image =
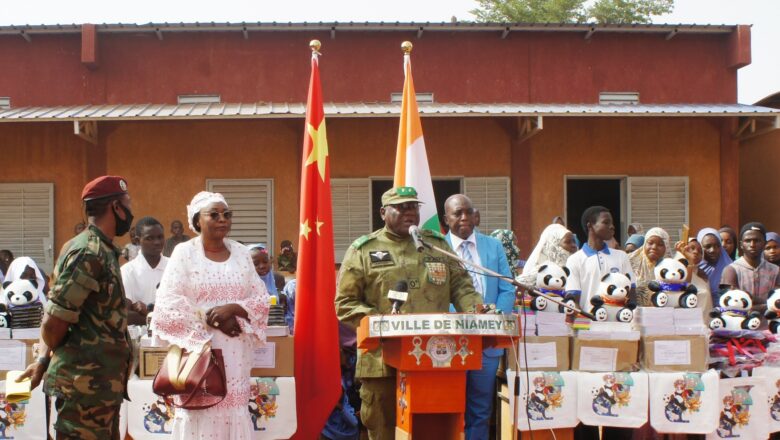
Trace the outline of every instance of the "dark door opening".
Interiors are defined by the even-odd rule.
[[[461,183],[460,179],[433,179],[433,188],[437,206],[437,211],[439,215],[439,221],[443,231],[445,228],[443,220],[444,207],[444,203],[450,195],[461,193]],[[392,187],[393,179],[374,179],[371,181],[372,201],[372,230],[376,230],[382,228],[384,224],[379,212],[381,205],[381,197],[383,193]]]
[[[568,229],[576,234],[582,244],[587,243],[587,233],[581,225],[581,218],[584,211],[590,206],[599,205],[608,208],[611,212],[615,226],[615,238],[622,244],[624,239],[621,226],[621,179],[588,179],[568,178],[566,182],[567,199],[566,214]]]

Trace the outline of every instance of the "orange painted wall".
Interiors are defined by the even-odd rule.
[[[431,172],[434,177],[461,176],[510,176],[509,148],[510,142],[509,134],[499,120],[486,118],[423,118],[422,125]],[[332,118],[327,121],[333,178],[364,177],[393,177],[397,142],[398,120],[394,118],[375,118],[353,119]]]
[[[116,123],[107,137],[107,171],[127,177],[135,214],[137,218],[150,215],[161,221],[167,229],[172,220],[179,219],[186,224],[186,206],[196,193],[206,189],[206,179],[245,179],[274,178],[274,193],[275,249],[282,239],[297,237],[299,176],[298,172],[303,120],[278,120],[261,121],[213,121]],[[127,239],[123,237],[116,242],[126,243]]]
[[[742,142],[740,149],[740,224],[752,221],[760,221],[771,231],[780,231],[780,211],[777,206],[780,198],[777,193],[778,168],[780,168],[780,131],[774,131],[767,134]]]
[[[532,183],[532,241],[536,241],[544,228],[552,218],[565,212],[564,191],[564,175],[685,176],[689,176],[689,193],[690,225],[693,231],[708,226],[720,226],[719,127],[705,119],[681,118],[654,119],[646,118],[545,118],[543,131],[531,139]]]
[[[185,206],[194,194],[206,187],[206,179],[274,178],[275,248],[282,239],[297,237],[300,153],[303,119],[261,120],[162,122],[149,121],[105,123],[99,127],[105,147],[106,173],[123,175],[128,179],[136,216],[153,215],[167,226],[173,219],[185,220]],[[692,229],[720,224],[719,124],[702,119],[676,118],[659,119],[567,118],[545,118],[543,131],[531,139],[531,236],[534,242],[550,218],[564,211],[564,175],[690,175],[690,213]],[[0,177],[0,182],[55,181],[56,243],[59,248],[70,236],[73,224],[81,218],[79,195],[85,181],[87,144],[74,136],[70,124],[0,124],[0,145],[3,149],[6,173]],[[507,119],[471,118],[424,118],[423,127],[433,176],[510,176],[511,121]],[[396,144],[397,120],[393,118],[332,118],[327,121],[333,178],[392,176]],[[513,217],[521,215],[514,206]]]
[[[80,197],[81,191],[86,181],[85,157],[93,147],[74,135],[72,123],[27,123],[23,124],[0,124],[0,155],[2,163],[1,183],[54,183],[54,238],[55,242],[54,257],[62,244],[72,236],[74,225],[83,220]]]

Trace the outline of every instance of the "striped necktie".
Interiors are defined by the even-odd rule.
[[[475,290],[484,296],[484,292],[482,284],[481,276],[477,273],[475,268],[471,265],[468,265],[467,268],[469,274],[472,280]],[[470,263],[474,263],[474,258],[470,250],[472,243],[468,241],[463,241],[460,246],[460,249],[462,258]]]

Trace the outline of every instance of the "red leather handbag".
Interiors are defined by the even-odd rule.
[[[225,398],[227,391],[224,363],[221,350],[211,348],[210,344],[206,344],[199,352],[189,352],[175,345],[171,346],[160,368],[153,381],[153,390],[155,394],[168,398],[177,397],[180,399],[171,399],[176,407],[193,410],[209,408],[218,404]],[[193,403],[196,398],[202,402],[205,397],[208,403]]]

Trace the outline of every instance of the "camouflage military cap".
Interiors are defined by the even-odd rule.
[[[409,202],[423,203],[418,198],[418,194],[415,188],[408,186],[404,186],[402,187],[396,187],[390,189],[383,194],[381,200],[383,206],[399,204]]]

